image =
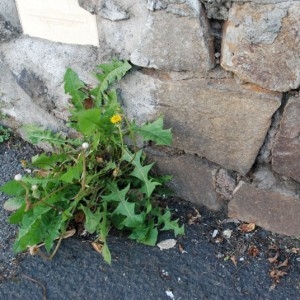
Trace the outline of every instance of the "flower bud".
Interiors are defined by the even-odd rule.
[[[21,181],[22,177],[22,175],[20,174],[16,174],[14,178],[16,181]]]
[[[113,172],[113,177],[116,177],[120,175],[121,174],[121,170],[119,168],[115,168]]]
[[[32,185],[31,189],[33,190],[31,191],[35,191],[39,188],[38,187],[35,183],[34,185]]]
[[[82,148],[85,150],[89,148],[89,144],[87,142],[83,142],[85,143],[82,143]]]

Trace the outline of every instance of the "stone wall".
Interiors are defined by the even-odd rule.
[[[2,114],[7,116],[0,121],[18,130],[24,123],[38,123],[56,130],[66,131],[65,122],[67,115],[67,97],[63,91],[63,76],[67,65],[76,70],[85,81],[93,83],[92,71],[95,65],[115,57],[129,60],[135,67],[119,84],[120,94],[126,111],[129,116],[143,122],[161,114],[165,116],[166,125],[173,128],[174,140],[172,149],[147,148],[148,156],[155,160],[158,171],[174,174],[174,178],[171,184],[177,195],[187,200],[216,210],[227,208],[230,217],[252,222],[279,233],[299,236],[300,194],[300,17],[300,2],[290,0],[200,0],[79,0],[79,6],[96,16],[100,47],[59,43],[23,34],[14,0],[3,0],[0,4],[0,104]]]

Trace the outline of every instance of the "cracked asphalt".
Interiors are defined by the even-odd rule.
[[[25,253],[15,256],[12,252],[12,246],[17,228],[7,223],[8,213],[2,209],[6,196],[0,193],[0,253],[0,299],[32,299],[117,299],[164,299],[168,300],[199,299],[300,299],[300,263],[299,240],[273,234],[258,228],[253,232],[245,234],[239,232],[235,223],[223,222],[226,217],[226,212],[215,213],[178,199],[170,198],[167,203],[174,215],[185,223],[186,235],[178,239],[177,244],[174,248],[166,250],[135,243],[119,232],[114,231],[108,241],[112,256],[111,266],[105,263],[102,258],[91,246],[91,238],[78,236],[63,240],[62,244],[56,256],[51,261]],[[8,142],[0,144],[0,184],[2,185],[16,174],[23,171],[20,160],[29,159],[38,150],[18,138],[13,138]],[[278,264],[270,263],[269,258],[274,256],[275,251],[278,255],[278,260],[288,260],[287,265],[282,267]],[[195,212],[196,208],[202,216],[193,224],[187,224]],[[280,270],[286,274],[275,279],[270,276],[272,270]],[[174,236],[164,231],[159,237],[160,241]],[[226,239],[221,233],[227,229],[232,230],[232,236]],[[257,246],[258,252],[255,256],[249,252],[251,245]],[[212,235],[215,230],[216,236]]]

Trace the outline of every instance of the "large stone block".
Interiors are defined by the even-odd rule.
[[[23,36],[23,37],[4,43],[0,43],[0,60],[6,68],[0,71],[4,74],[0,77],[0,107],[3,112],[12,117],[20,124],[29,123],[38,123],[45,126],[53,126],[55,122],[59,125],[61,121],[67,119],[68,111],[67,109],[68,105],[67,101],[69,96],[64,93],[63,80],[67,67],[73,68],[85,82],[93,83],[96,81],[91,73],[95,66],[101,62],[112,57],[110,50],[104,49],[99,54],[97,48],[92,46],[70,45],[56,43],[45,40]],[[51,121],[43,114],[52,115]],[[34,109],[39,106],[38,112]]]
[[[222,47],[221,64],[225,69],[233,72],[244,81],[254,83],[264,88],[276,91],[285,91],[298,88],[300,84],[300,36],[299,32],[300,24],[300,2],[294,1],[280,3],[263,5],[254,3],[246,3],[242,4],[234,3],[229,13],[229,18],[225,25],[223,34]]]
[[[276,138],[272,153],[272,163],[273,169],[277,172],[281,174],[292,178],[299,182],[300,182],[300,138],[299,140],[300,132],[300,97],[298,96],[297,98],[293,98],[289,99],[287,104],[284,110],[283,116],[280,124],[280,128]]]
[[[169,184],[169,186],[175,193],[179,197],[198,205],[203,205],[213,210],[219,210],[222,206],[223,203],[221,199],[217,194],[215,190],[215,178],[214,176],[217,171],[217,167],[212,164],[193,155],[169,155],[162,151],[158,151],[157,149],[147,148],[147,154],[150,159],[155,162],[155,168],[159,174],[168,174],[173,176],[172,180]]]
[[[96,15],[100,45],[100,48],[104,46],[107,48],[113,49],[114,55],[120,58],[129,60],[132,52],[137,48],[141,41],[142,34],[148,15],[147,5],[146,1],[126,0],[92,0],[94,1],[86,0],[80,0],[79,2],[82,7]]]
[[[300,217],[300,199],[298,198],[272,191],[259,189],[249,184],[242,182],[236,189],[233,200],[230,201],[228,209],[229,209],[229,217],[239,219],[243,221],[256,224],[267,230],[277,233],[292,236],[300,236],[299,215]]]
[[[197,1],[193,1],[193,5],[185,1],[181,1],[181,4],[169,4],[165,10],[158,10],[150,13],[147,22],[144,26],[144,34],[140,44],[131,55],[131,62],[139,66],[164,70],[184,71],[188,70],[192,70],[201,72],[205,72],[213,68],[215,64],[214,55],[213,42],[209,30],[209,25],[203,7]]]
[[[271,117],[280,105],[281,94],[264,90],[252,85],[239,85],[232,79],[207,79],[199,78],[181,81],[166,81],[162,82],[157,92],[159,110],[165,114],[167,125],[173,128],[174,137],[174,146],[190,153],[195,153],[223,166],[224,168],[237,171],[245,175],[250,169],[263,143],[271,122]]]
[[[37,98],[35,102],[28,94],[28,89],[27,91],[18,84],[15,76],[11,72],[9,65],[6,64],[0,60],[0,101],[1,113],[5,114],[7,117],[0,121],[16,129],[25,124],[36,123],[55,129],[62,129],[62,122],[59,122],[50,112],[46,107],[47,105],[51,105],[50,101],[47,103]]]
[[[130,118],[136,118],[142,122],[160,114],[164,114],[167,127],[171,127],[174,135],[173,145],[178,148],[188,153],[195,153],[228,169],[237,171],[245,175],[250,169],[265,139],[266,134],[270,126],[272,116],[281,103],[281,93],[268,91],[250,84],[240,85],[236,83],[234,79],[226,78],[197,78],[195,74],[163,73],[152,70],[142,72],[132,72],[121,81],[120,85],[124,106]],[[218,77],[222,74],[210,74],[210,77]]]

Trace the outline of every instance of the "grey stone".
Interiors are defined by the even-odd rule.
[[[169,13],[165,10],[161,10],[149,13],[148,19],[144,27],[144,34],[140,44],[133,52],[130,59],[132,63],[139,66],[171,71],[192,71],[205,72],[213,68],[215,64],[213,44],[213,41],[209,31],[209,26],[203,8],[199,6],[195,8],[190,4],[184,4],[174,4],[173,9],[180,8],[181,13],[177,10],[176,12],[180,14],[185,14],[190,15],[185,17],[181,17],[177,14]],[[197,16],[190,16],[191,13]]]
[[[8,41],[21,35],[21,30],[12,26],[10,22],[8,21],[0,14],[0,42],[3,42]]]
[[[228,170],[221,168],[217,171],[217,172],[215,176],[215,188],[218,195],[223,199],[227,201],[232,199],[233,195],[233,191],[235,190],[237,183],[236,175]]]
[[[37,102],[33,101],[30,97],[19,85],[16,80],[15,76],[11,73],[10,66],[0,61],[0,103],[1,111],[6,117],[1,122],[14,128],[17,129],[23,125],[26,124],[36,123],[52,129],[62,129],[62,123],[57,120],[53,115],[46,111],[44,105],[40,106]]]
[[[97,0],[78,0],[78,2],[79,6],[83,8],[92,14],[95,14],[97,10],[97,5],[99,1]]]
[[[272,118],[271,126],[270,127],[263,145],[261,148],[259,153],[257,157],[257,162],[260,163],[271,163],[272,157],[272,150],[274,142],[274,139],[277,133],[282,115],[282,114],[281,106],[275,113]]]
[[[228,213],[229,217],[239,219],[246,222],[253,223],[266,229],[276,233],[292,236],[300,236],[299,218],[300,212],[300,198],[294,197],[280,193],[256,188],[247,183],[241,182],[234,192],[234,198],[230,202],[228,208]]]
[[[112,49],[112,57],[117,57],[121,59],[125,59],[129,60],[132,52],[137,48],[141,41],[141,38],[143,33],[143,29],[147,20],[149,11],[146,6],[148,4],[144,1],[128,0],[119,0],[114,2],[120,7],[131,17],[126,20],[117,21],[113,22],[100,16],[97,16],[97,23],[99,36],[100,46],[107,49]],[[96,6],[96,10],[100,9],[100,6]]]
[[[21,70],[20,74],[16,75],[14,74],[16,78],[16,80],[18,84],[32,100],[33,101],[37,103],[41,108],[46,110],[48,112],[52,111],[54,108],[54,106],[48,94],[48,89],[44,81],[32,71],[28,70],[25,68]]]
[[[232,79],[209,79],[200,78],[182,81],[165,81],[161,83],[156,93],[158,101],[157,107],[164,114],[168,126],[173,128],[174,138],[174,146],[188,152],[197,154],[223,166],[224,168],[237,171],[244,175],[250,170],[263,143],[270,126],[272,116],[281,104],[281,94],[264,90],[252,85],[239,85]]]
[[[116,21],[125,20],[130,18],[130,17],[129,13],[120,6],[116,1],[112,0],[102,0],[101,3],[100,7],[96,10],[100,16],[109,20]]]
[[[203,205],[213,210],[219,210],[224,203],[215,191],[215,182],[214,175],[218,168],[212,164],[193,155],[169,155],[162,151],[152,148],[147,148],[146,152],[151,161],[155,161],[155,169],[160,174],[168,174],[173,176],[173,178],[169,184],[169,186],[175,193],[179,197],[198,205]]]
[[[254,83],[264,88],[276,91],[285,91],[298,88],[300,84],[300,37],[299,33],[300,21],[299,17],[300,13],[300,2],[282,2],[284,3],[260,5],[253,3],[239,4],[235,3],[230,10],[230,15],[223,32],[221,63],[222,67],[233,72],[241,79],[245,81]]]
[[[1,111],[16,121],[20,125],[30,123],[36,123],[46,127],[61,128],[68,115],[68,95],[64,94],[63,79],[67,67],[71,67],[77,72],[84,81],[92,83],[96,82],[91,73],[95,66],[106,59],[111,58],[112,54],[106,49],[102,49],[99,54],[97,47],[60,44],[40,39],[24,36],[6,43],[0,43],[0,59],[2,66],[0,80]],[[51,109],[51,113],[47,111]]]
[[[298,197],[300,194],[300,184],[295,181],[283,176],[281,176],[277,173],[273,171],[271,164],[258,164],[254,169],[251,174],[252,184],[256,187],[260,189],[266,189],[295,197]]]
[[[16,5],[14,0],[1,0],[0,3],[0,15],[2,15],[6,22],[7,22],[17,31],[21,32],[21,26]]]
[[[228,19],[229,11],[230,8],[233,2],[238,2],[242,3],[251,2],[259,4],[272,4],[296,1],[300,1],[298,0],[200,0],[201,3],[205,6],[207,17],[211,19],[226,20]]]
[[[200,0],[203,4],[205,6],[207,17],[211,19],[226,20],[228,17],[228,11],[231,5],[231,1],[225,0]]]
[[[147,9],[148,9],[152,11],[164,9],[166,9],[168,5],[166,0],[148,0],[147,3]]]
[[[188,153],[196,153],[200,156],[216,163],[227,169],[237,171],[244,175],[250,170],[264,141],[270,125],[272,116],[281,104],[281,93],[268,91],[250,84],[240,85],[236,83],[234,79],[226,78],[229,74],[225,72],[209,72],[209,78],[197,77],[196,73],[182,72],[166,73],[151,69],[145,69],[141,72],[133,71],[120,82],[121,95],[126,112],[129,117],[137,119],[141,123],[161,114],[165,116],[166,126],[171,128],[174,135],[173,144],[176,148],[181,149]]]
[[[289,99],[287,104],[284,110],[283,116],[280,124],[280,128],[275,140],[275,142],[272,153],[272,165],[275,171],[285,176],[290,177],[299,182],[300,182],[300,138],[299,140],[300,132],[300,96]]]

